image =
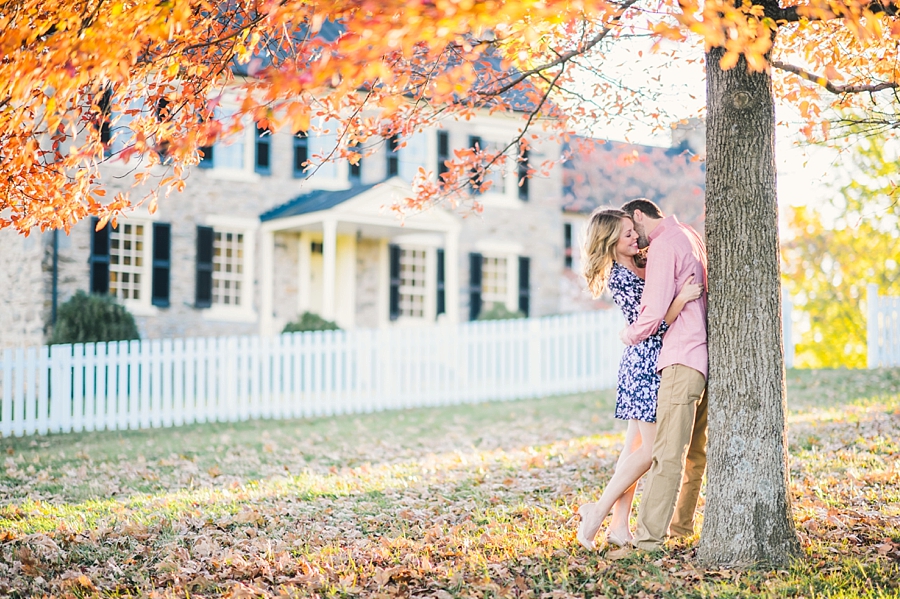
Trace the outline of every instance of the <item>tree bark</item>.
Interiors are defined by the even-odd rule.
[[[775,120],[771,78],[768,73],[750,73],[742,56],[737,66],[725,72],[718,65],[725,50],[718,48],[707,53],[707,205],[706,228],[709,262],[709,383],[707,499],[698,557],[703,564],[721,566],[782,565],[799,555],[800,548],[792,517],[786,442],[784,364],[781,330],[781,304],[774,148]]]

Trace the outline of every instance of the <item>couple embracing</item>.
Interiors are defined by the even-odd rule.
[[[705,390],[708,368],[706,302],[707,263],[706,249],[698,233],[672,216],[665,217],[656,204],[644,198],[628,202],[620,209],[601,208],[592,213],[585,233],[583,270],[590,291],[596,298],[608,287],[616,304],[622,309],[630,326],[619,333],[626,346],[619,369],[615,418],[628,420],[624,446],[614,473],[598,501],[579,507],[580,522],[576,538],[585,548],[595,549],[595,538],[607,516],[612,514],[606,533],[608,544],[650,550],[660,549],[666,536],[686,537],[694,534],[694,515],[706,462],[707,399]],[[642,494],[634,537],[628,527],[637,479],[649,471]],[[647,248],[645,261],[641,250]]]

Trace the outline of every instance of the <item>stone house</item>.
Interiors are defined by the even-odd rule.
[[[518,185],[521,173],[515,166],[496,176],[493,188],[480,197],[484,213],[438,207],[401,219],[389,207],[409,194],[411,180],[420,167],[436,172],[455,148],[505,144],[521,125],[515,117],[487,114],[415,135],[401,148],[385,140],[355,166],[344,160],[304,169],[304,162],[335,144],[334,134],[257,131],[252,123],[231,139],[207,149],[203,162],[189,174],[184,192],[160,200],[153,215],[143,206],[97,232],[90,220],[75,225],[69,233],[37,233],[23,239],[11,231],[0,231],[0,250],[4,254],[2,346],[31,345],[45,340],[56,308],[78,290],[113,294],[136,318],[143,338],[275,333],[305,310],[317,313],[344,328],[398,326],[473,319],[496,303],[535,317],[559,312],[559,278],[562,270],[561,167]],[[109,194],[127,190],[129,165],[110,161],[103,173]],[[538,141],[531,144],[529,160],[557,160],[559,145]]]
[[[335,134],[258,131],[250,122],[241,133],[206,150],[204,160],[189,174],[184,192],[161,200],[153,215],[142,206],[98,232],[89,219],[64,232],[33,233],[26,239],[9,230],[0,231],[0,294],[5,308],[0,315],[0,347],[41,344],[49,335],[57,306],[79,290],[112,294],[134,314],[143,338],[275,334],[304,311],[314,312],[344,328],[403,326],[472,320],[496,304],[533,317],[609,306],[589,299],[579,273],[578,247],[586,216],[595,205],[617,205],[629,197],[647,196],[671,210],[670,196],[699,194],[699,219],[702,224],[702,165],[685,161],[682,142],[672,149],[597,142],[599,150],[575,157],[520,186],[521,171],[514,166],[496,175],[492,189],[477,199],[485,209],[480,213],[440,205],[402,219],[389,208],[410,193],[410,182],[420,167],[435,173],[457,147],[494,147],[513,138],[521,122],[513,116],[487,113],[467,121],[445,123],[442,128],[417,133],[401,147],[386,139],[354,166],[345,160],[304,168],[306,160],[334,148]],[[129,165],[110,161],[103,175],[110,194],[127,190]],[[557,143],[539,139],[531,143],[528,161],[558,160],[562,149]],[[676,213],[696,209],[696,202],[681,201]]]

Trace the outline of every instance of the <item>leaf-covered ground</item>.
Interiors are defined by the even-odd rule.
[[[791,470],[796,519],[806,558],[783,571],[703,571],[693,562],[695,539],[653,554],[583,551],[574,540],[573,508],[594,497],[609,476],[622,440],[623,426],[611,419],[613,396],[608,392],[558,398],[296,421],[267,421],[119,433],[103,432],[0,440],[4,467],[0,473],[0,596],[228,596],[511,597],[550,599],[569,597],[900,597],[900,370],[864,371],[793,371],[789,376]]]

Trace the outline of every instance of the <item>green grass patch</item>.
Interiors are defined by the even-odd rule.
[[[614,398],[611,392],[539,399],[311,419],[196,425],[174,429],[70,434],[0,440],[0,596],[21,597],[38,595],[210,597],[214,596],[383,597],[522,597],[540,599],[572,597],[900,597],[900,370],[859,371],[788,372],[789,437],[795,518],[805,553],[804,559],[781,571],[706,571],[696,566],[693,543],[673,544],[661,553],[584,552],[574,541],[573,508],[595,495],[614,467],[625,427],[611,418]]]

